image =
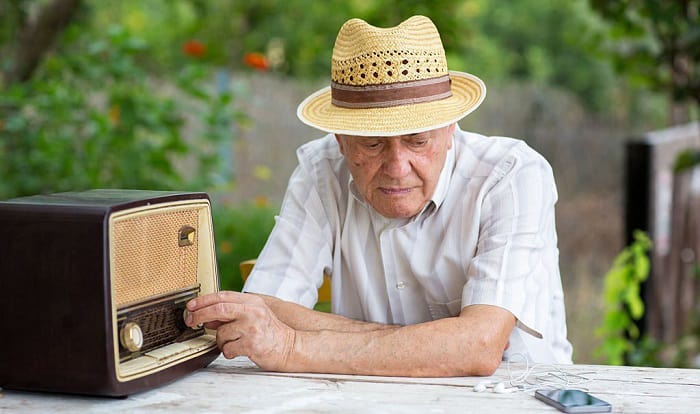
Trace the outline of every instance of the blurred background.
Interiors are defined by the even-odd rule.
[[[686,251],[690,302],[683,329],[671,337],[645,330],[644,282],[649,272],[650,242],[641,234],[633,240],[625,226],[625,212],[638,207],[625,201],[629,183],[644,183],[648,176],[625,176],[626,147],[630,139],[677,126],[690,127],[697,147],[700,94],[700,0],[512,0],[504,3],[485,0],[326,0],[218,0],[0,0],[0,200],[32,194],[100,188],[167,189],[206,191],[212,196],[221,284],[224,289],[241,289],[238,262],[257,256],[273,224],[291,171],[296,165],[295,148],[323,133],[301,125],[295,114],[299,101],[329,82],[331,50],[339,27],[351,17],[360,17],[377,26],[393,26],[415,13],[429,16],[440,30],[450,68],[476,74],[486,82],[489,96],[479,110],[460,122],[461,128],[486,134],[518,137],[543,154],[553,166],[560,196],[557,212],[561,271],[575,362],[699,367],[697,246]],[[684,151],[685,163],[693,170],[698,154]]]

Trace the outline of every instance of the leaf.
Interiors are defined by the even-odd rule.
[[[605,341],[604,342],[601,348],[602,353],[606,355],[610,364],[617,365],[621,365],[623,362],[623,357],[624,353],[628,348],[628,346],[624,340],[617,338],[612,338]]]
[[[649,260],[645,254],[641,254],[635,257],[635,263],[634,267],[635,271],[635,279],[640,282],[645,281],[648,277],[650,269],[650,264]]]
[[[647,278],[649,270],[649,260],[647,255],[652,243],[644,232],[637,231],[633,234],[635,239],[632,244],[621,251],[615,259],[613,265],[606,275],[604,283],[604,296],[606,304],[606,309],[602,324],[597,331],[604,339],[604,344],[599,347],[599,351],[607,355],[609,363],[623,363],[625,353],[635,349],[633,341],[639,337],[639,329],[633,320],[638,320],[643,316],[645,308],[640,295],[640,283]]]
[[[605,329],[611,332],[617,332],[625,329],[625,328],[629,323],[629,317],[625,313],[621,312],[610,312],[605,315],[604,322]]]
[[[631,315],[633,319],[638,320],[643,316],[645,307],[644,308],[644,303],[639,296],[638,293],[628,295],[627,302]]]

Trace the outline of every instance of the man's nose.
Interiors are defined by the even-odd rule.
[[[386,150],[383,167],[385,174],[393,178],[402,178],[409,174],[412,168],[411,165],[411,160],[409,150],[405,148],[400,144],[392,143]]]

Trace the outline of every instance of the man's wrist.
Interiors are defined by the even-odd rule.
[[[294,358],[297,354],[297,339],[298,335],[296,329],[290,328],[288,333],[285,339],[285,344],[281,364],[280,371],[289,372],[295,372],[294,368]]]
[[[315,372],[311,365],[314,361],[306,357],[308,350],[307,348],[310,342],[308,336],[318,332],[312,332],[300,330],[293,330],[293,333],[289,339],[289,346],[286,351],[286,354],[284,358],[284,367],[281,371],[288,372]]]

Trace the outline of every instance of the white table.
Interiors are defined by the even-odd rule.
[[[555,409],[534,398],[532,390],[501,394],[491,391],[475,392],[473,387],[485,379],[480,377],[431,378],[378,377],[322,374],[286,374],[262,371],[246,358],[230,360],[219,357],[210,366],[167,385],[122,399],[117,399],[1,390],[0,395],[0,413],[215,413],[350,412],[373,413],[520,413],[524,412],[559,413]],[[700,413],[700,370],[588,365],[561,365],[559,376],[573,382],[579,381],[578,374],[587,379],[573,388],[584,389],[613,404],[613,412],[646,413]],[[525,372],[525,365],[512,363],[510,372],[505,362],[491,378],[495,381],[507,380]],[[528,379],[541,385],[552,380],[562,382],[552,375],[553,367],[535,366]]]

